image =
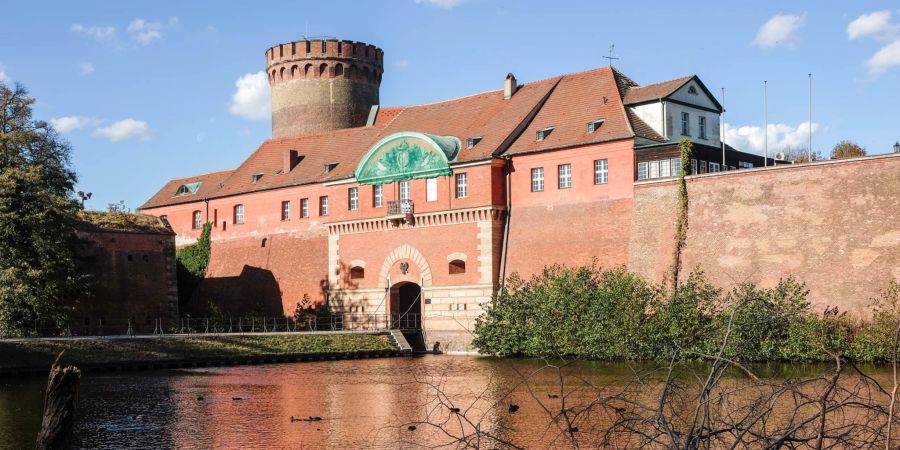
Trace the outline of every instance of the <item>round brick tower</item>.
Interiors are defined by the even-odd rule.
[[[276,138],[365,125],[372,106],[379,104],[379,88],[383,70],[383,51],[375,46],[359,42],[329,39],[325,40],[303,40],[273,46],[266,51],[266,65],[272,100],[272,135]]]

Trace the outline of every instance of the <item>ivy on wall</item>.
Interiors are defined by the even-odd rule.
[[[679,178],[678,209],[676,220],[675,247],[672,266],[673,288],[678,288],[679,274],[682,264],[682,254],[686,241],[688,226],[688,215],[689,201],[685,178],[688,172],[692,148],[692,144],[688,139],[682,138],[679,144],[681,167]]]
[[[206,223],[203,227],[200,237],[196,243],[182,248],[176,251],[179,311],[188,311],[188,303],[205,276],[207,268],[209,263],[211,247],[210,243],[211,223]]]

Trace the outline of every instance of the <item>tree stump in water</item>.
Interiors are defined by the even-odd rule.
[[[37,438],[36,449],[40,450],[61,449],[71,449],[72,435],[80,375],[80,370],[72,365],[61,369],[59,363],[63,353],[60,354],[51,368],[43,406],[42,426]]]

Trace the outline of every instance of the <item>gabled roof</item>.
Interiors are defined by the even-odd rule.
[[[207,198],[213,195],[221,187],[219,186],[233,171],[233,169],[229,169],[220,171],[171,180],[159,191],[144,204],[141,208],[156,206],[164,204],[172,204],[193,202]],[[196,182],[201,183],[196,193],[188,195],[177,196],[175,195],[181,185]]]
[[[665,98],[672,94],[687,83],[687,82],[696,77],[692,75],[645,86],[637,86],[629,87],[625,93],[624,100],[624,104],[634,104],[648,102]]]

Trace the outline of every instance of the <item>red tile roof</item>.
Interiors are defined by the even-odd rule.
[[[597,69],[555,77],[521,85],[510,99],[503,99],[503,90],[494,90],[436,103],[380,108],[372,126],[330,131],[284,138],[266,140],[237,169],[173,180],[144,204],[142,209],[302,184],[322,182],[352,177],[358,163],[368,149],[384,136],[401,131],[412,131],[455,136],[464,144],[454,163],[487,159],[497,155],[509,155],[611,140],[639,137],[657,141],[666,141],[624,105],[637,99],[669,94],[692,77],[687,77],[643,87],[611,67]],[[292,171],[281,173],[285,152],[294,148],[304,158]],[[203,183],[196,194],[174,197],[179,185],[198,181]],[[536,131],[550,127],[555,129],[543,141],[536,141]],[[604,122],[595,132],[587,133],[587,123],[600,119]],[[466,148],[466,139],[481,136],[481,141],[471,149]],[[324,167],[328,163],[337,163],[333,170],[326,173]],[[253,181],[254,174],[263,174],[259,180]]]
[[[692,75],[671,80],[640,87],[630,87],[624,95],[624,102],[626,105],[640,103],[664,98],[670,95],[695,76]]]

